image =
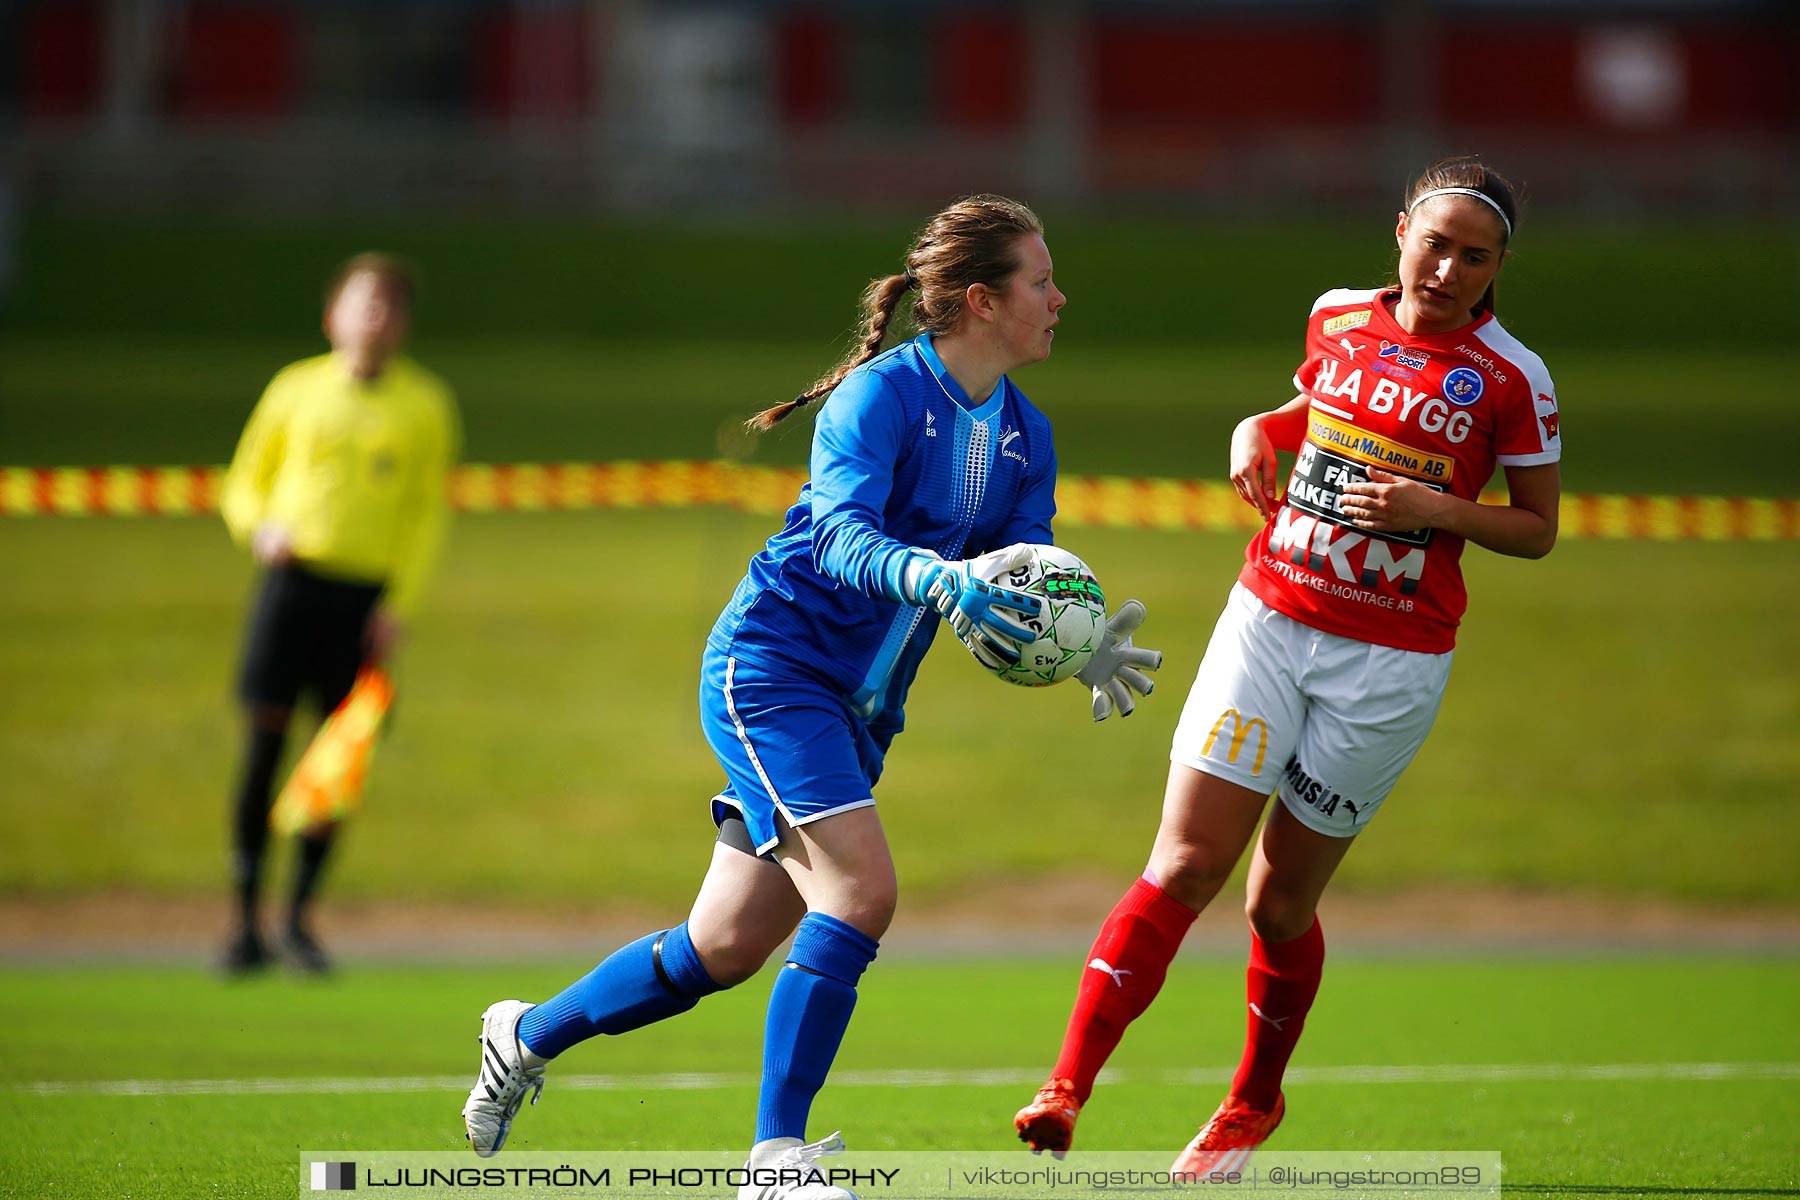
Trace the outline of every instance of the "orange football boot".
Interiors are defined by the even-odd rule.
[[[1072,1141],[1073,1129],[1081,1107],[1081,1101],[1076,1095],[1071,1081],[1065,1078],[1051,1078],[1036,1094],[1033,1101],[1017,1113],[1014,1120],[1020,1139],[1028,1144],[1034,1153],[1049,1150],[1058,1158],[1067,1152]]]
[[[1254,1150],[1274,1132],[1285,1115],[1285,1097],[1279,1094],[1272,1112],[1262,1112],[1248,1108],[1229,1096],[1174,1162],[1170,1173],[1201,1176],[1242,1170]]]

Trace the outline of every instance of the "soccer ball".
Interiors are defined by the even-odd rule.
[[[1008,611],[1004,615],[1032,630],[1036,639],[1022,645],[1019,664],[994,671],[1001,680],[1027,687],[1049,686],[1069,678],[1086,666],[1103,638],[1105,627],[1105,598],[1092,572],[1078,556],[1054,545],[1032,545],[1030,559],[1023,567],[1001,573],[988,580],[1044,599],[1041,615],[1032,619]]]

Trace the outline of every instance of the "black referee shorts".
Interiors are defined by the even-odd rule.
[[[312,699],[322,716],[334,710],[349,692],[366,655],[365,635],[368,618],[382,593],[383,585],[329,579],[296,564],[266,571],[250,621],[237,691],[246,704],[293,709],[303,693]]]

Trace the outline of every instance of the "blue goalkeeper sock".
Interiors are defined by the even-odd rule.
[[[790,955],[773,988],[767,1014],[763,1069],[755,1142],[781,1137],[803,1138],[812,1101],[823,1084],[840,1045],[856,1002],[856,983],[876,956],[879,943],[841,920],[814,911],[799,924]]]
[[[518,1037],[528,1050],[548,1060],[575,1044],[600,1034],[621,1034],[694,1008],[700,998],[722,990],[701,965],[684,923],[669,930],[646,936],[616,951],[585,976],[554,997],[526,1011],[519,1020]]]

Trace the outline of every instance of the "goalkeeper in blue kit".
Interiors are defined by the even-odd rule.
[[[595,1034],[621,1034],[692,1008],[701,998],[749,979],[791,934],[795,941],[770,996],[755,1138],[740,1196],[753,1200],[847,1200],[809,1166],[841,1141],[806,1142],[806,1120],[848,1025],[860,981],[896,907],[895,869],[872,796],[888,748],[904,722],[904,699],[942,618],[990,668],[1015,663],[1041,600],[991,581],[1025,561],[1028,543],[1051,543],[1056,463],[1049,422],[1006,375],[1048,356],[1063,303],[1038,218],[1023,204],[982,195],[953,203],[930,220],[905,258],[905,272],[873,281],[864,296],[865,335],[846,360],[796,399],[760,413],[752,424],[763,430],[820,398],[809,477],[782,528],[755,557],[707,639],[699,697],[704,733],[728,780],[711,804],[719,839],[688,921],[625,946],[559,994],[540,1004],[501,1000],[483,1014],[481,1073],[463,1109],[468,1140],[482,1156],[498,1152],[523,1101],[541,1092],[546,1063]],[[1102,644],[1078,677],[1092,689],[1094,719],[1131,712],[1161,656],[1131,643],[1144,606],[1130,600],[1109,620]],[[898,305],[909,296],[917,338],[880,352]]]

